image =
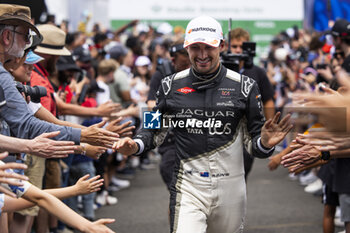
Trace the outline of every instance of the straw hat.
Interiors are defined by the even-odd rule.
[[[8,25],[21,26],[29,27],[32,31],[33,30],[40,38],[41,36],[37,28],[31,22],[31,15],[30,8],[25,6],[10,4],[0,4],[0,24]]]
[[[70,51],[66,48],[65,47],[64,48],[65,44],[66,33],[62,30],[55,26],[50,24],[43,24],[45,25],[40,25],[37,27],[39,31],[42,35],[43,37],[43,41],[39,44],[35,50],[35,52],[45,54],[63,56],[71,55]]]

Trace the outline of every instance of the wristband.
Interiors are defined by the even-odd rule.
[[[321,159],[326,161],[330,160],[330,152],[328,151],[322,151],[321,154]]]

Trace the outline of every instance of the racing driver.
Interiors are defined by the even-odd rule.
[[[138,154],[156,147],[162,142],[168,128],[172,126],[175,139],[176,155],[175,165],[171,187],[170,206],[170,232],[175,233],[231,233],[243,231],[246,203],[246,188],[244,176],[243,155],[243,145],[254,157],[265,158],[270,156],[274,150],[274,146],[280,142],[292,128],[289,114],[278,123],[280,113],[276,114],[272,119],[265,122],[262,108],[261,97],[256,82],[248,77],[225,68],[220,62],[220,53],[224,48],[223,35],[221,25],[213,18],[206,16],[200,16],[190,21],[186,30],[184,46],[188,52],[191,63],[191,68],[164,78],[157,94],[157,104],[151,120],[154,124],[162,119],[163,126],[158,129],[147,129],[147,124],[133,139],[129,138],[120,139],[115,143],[114,148],[124,155]]]

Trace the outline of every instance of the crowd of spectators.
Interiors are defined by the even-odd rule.
[[[51,23],[37,26],[37,33],[29,39],[25,53],[14,57],[11,47],[1,49],[10,55],[2,63],[1,73],[9,72],[16,81],[33,86],[44,86],[47,93],[36,104],[25,95],[21,100],[7,89],[10,83],[0,76],[1,92],[6,88],[7,104],[4,109],[0,98],[2,134],[0,140],[2,150],[11,152],[9,157],[6,153],[0,155],[7,164],[0,164],[0,181],[10,186],[18,185],[18,181],[10,180],[6,177],[27,180],[37,187],[29,192],[15,191],[17,197],[22,197],[28,202],[13,204],[13,194],[3,185],[0,189],[7,196],[0,198],[3,204],[0,224],[2,229],[12,232],[29,232],[33,226],[37,232],[56,232],[60,228],[56,216],[69,227],[79,228],[78,224],[88,220],[98,227],[112,220],[95,220],[95,210],[101,206],[117,204],[118,190],[132,186],[132,179],[120,179],[137,175],[139,169],[154,169],[153,160],[160,159],[157,151],[139,156],[127,157],[111,149],[118,137],[132,136],[142,124],[142,111],[151,109],[155,104],[155,96],[161,78],[188,68],[190,64],[186,51],[183,47],[183,29],[179,27],[164,31],[165,26],[154,29],[135,20],[115,31],[104,29],[96,23],[93,32],[79,31],[72,32]],[[291,178],[300,180],[308,193],[323,193],[325,208],[323,227],[325,232],[334,232],[334,220],[336,206],[340,204],[341,221],[345,223],[346,232],[350,232],[350,189],[349,182],[350,174],[348,152],[349,145],[346,108],[349,104],[347,91],[350,87],[347,74],[343,70],[350,72],[350,23],[342,19],[335,22],[328,32],[306,31],[296,27],[287,29],[274,37],[267,52],[258,58],[259,64],[252,75],[263,72],[262,87],[264,107],[284,112],[293,112],[294,130],[281,147],[280,152],[270,158],[269,168],[274,171],[281,162],[291,171]],[[174,154],[171,132],[158,152],[163,156],[160,169],[163,180],[169,188]],[[26,34],[16,30],[17,25],[3,20],[0,14],[0,32],[3,46],[7,31]],[[65,201],[73,210],[81,214],[85,219],[75,217],[63,204],[40,191],[43,187],[49,193]],[[249,41],[249,34],[243,29],[234,29],[230,39]],[[26,124],[29,114],[59,126]],[[11,168],[15,170],[24,169],[25,176],[6,172]],[[243,53],[236,48],[243,45],[231,43],[231,52]],[[62,209],[67,215],[57,213],[48,203]],[[10,116],[22,111],[21,122]],[[29,201],[33,202],[42,208],[34,207]],[[318,118],[310,118],[310,113],[315,114]],[[8,221],[5,212],[12,216]],[[0,9],[10,6],[0,4]],[[55,141],[50,138],[60,139],[65,141]],[[24,189],[29,189],[25,180]],[[241,68],[241,73],[249,75]],[[32,139],[25,142],[21,138]],[[10,94],[13,101],[7,100]],[[272,115],[265,111],[266,116]],[[18,43],[14,38],[12,43]],[[11,105],[20,103],[17,107]]]

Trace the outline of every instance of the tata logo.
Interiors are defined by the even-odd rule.
[[[186,94],[196,91],[193,89],[188,87],[184,87],[179,89],[176,91]]]
[[[161,114],[158,109],[156,112],[152,111],[146,111],[142,114],[144,114],[144,118],[143,127],[146,129],[160,129],[161,127]]]

